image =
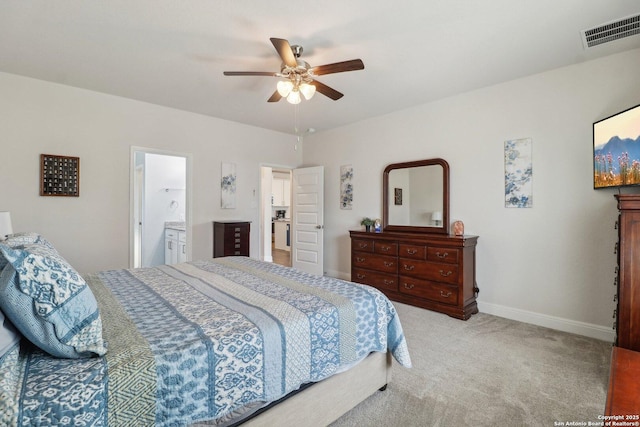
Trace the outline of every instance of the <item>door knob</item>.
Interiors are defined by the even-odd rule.
[[[316,225],[316,227],[314,228],[319,229],[323,229],[323,225]]]

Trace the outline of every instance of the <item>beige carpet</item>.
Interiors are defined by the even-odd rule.
[[[392,380],[386,391],[378,392],[335,422],[331,427],[354,426],[553,426],[563,422],[597,422],[605,407],[611,348],[610,343],[552,330],[481,313],[465,322],[437,313],[394,302],[399,314],[407,339],[414,367],[406,370],[394,362]]]

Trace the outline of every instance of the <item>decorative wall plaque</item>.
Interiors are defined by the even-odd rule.
[[[79,157],[75,157],[41,154],[40,181],[40,196],[54,196],[79,197]]]

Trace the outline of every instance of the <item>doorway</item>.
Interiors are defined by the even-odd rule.
[[[160,150],[138,147],[131,147],[130,241],[130,267],[134,268],[154,266],[167,263],[171,253],[167,254],[167,247],[177,253],[180,248],[181,261],[191,260],[191,155]],[[180,241],[167,242],[169,235],[172,239],[180,233]],[[179,230],[174,233],[167,230]]]
[[[323,275],[324,217],[324,170],[322,166],[299,168],[282,168],[266,166],[261,166],[261,184],[260,259],[270,262],[280,263],[314,274]],[[282,209],[277,198],[279,193],[277,178],[284,179],[288,178],[288,182],[283,186],[283,205],[288,205],[285,213],[286,233],[285,238],[288,251],[282,259],[276,257],[278,246],[276,242],[278,237],[276,228],[279,224],[276,211]],[[275,175],[274,171],[286,174],[279,177]]]
[[[291,167],[261,166],[261,184],[262,198],[260,237],[260,256],[262,260],[291,267]]]

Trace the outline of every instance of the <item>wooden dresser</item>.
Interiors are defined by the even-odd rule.
[[[360,231],[350,231],[351,241],[351,281],[375,286],[393,300],[440,312],[465,320],[478,311],[476,300],[477,288],[475,273],[475,250],[478,237],[469,235],[459,236],[420,233],[388,232],[375,233]]]
[[[640,261],[640,202],[640,195],[632,194],[617,194],[616,197],[619,214],[616,226],[618,233],[618,241],[616,245],[617,262],[615,283],[617,307],[614,312],[616,337],[612,351],[609,383],[604,416],[616,416],[618,421],[635,423],[640,421],[640,384],[637,379],[640,374]]]
[[[250,222],[242,221],[219,221],[213,223],[213,257],[238,256],[249,256],[250,250],[249,244],[250,240]]]
[[[617,224],[618,232],[618,241],[616,249],[618,260],[616,283],[618,304],[614,316],[616,320],[615,328],[617,333],[616,346],[640,352],[640,221],[640,195],[619,194],[614,196],[618,202],[619,216]]]

